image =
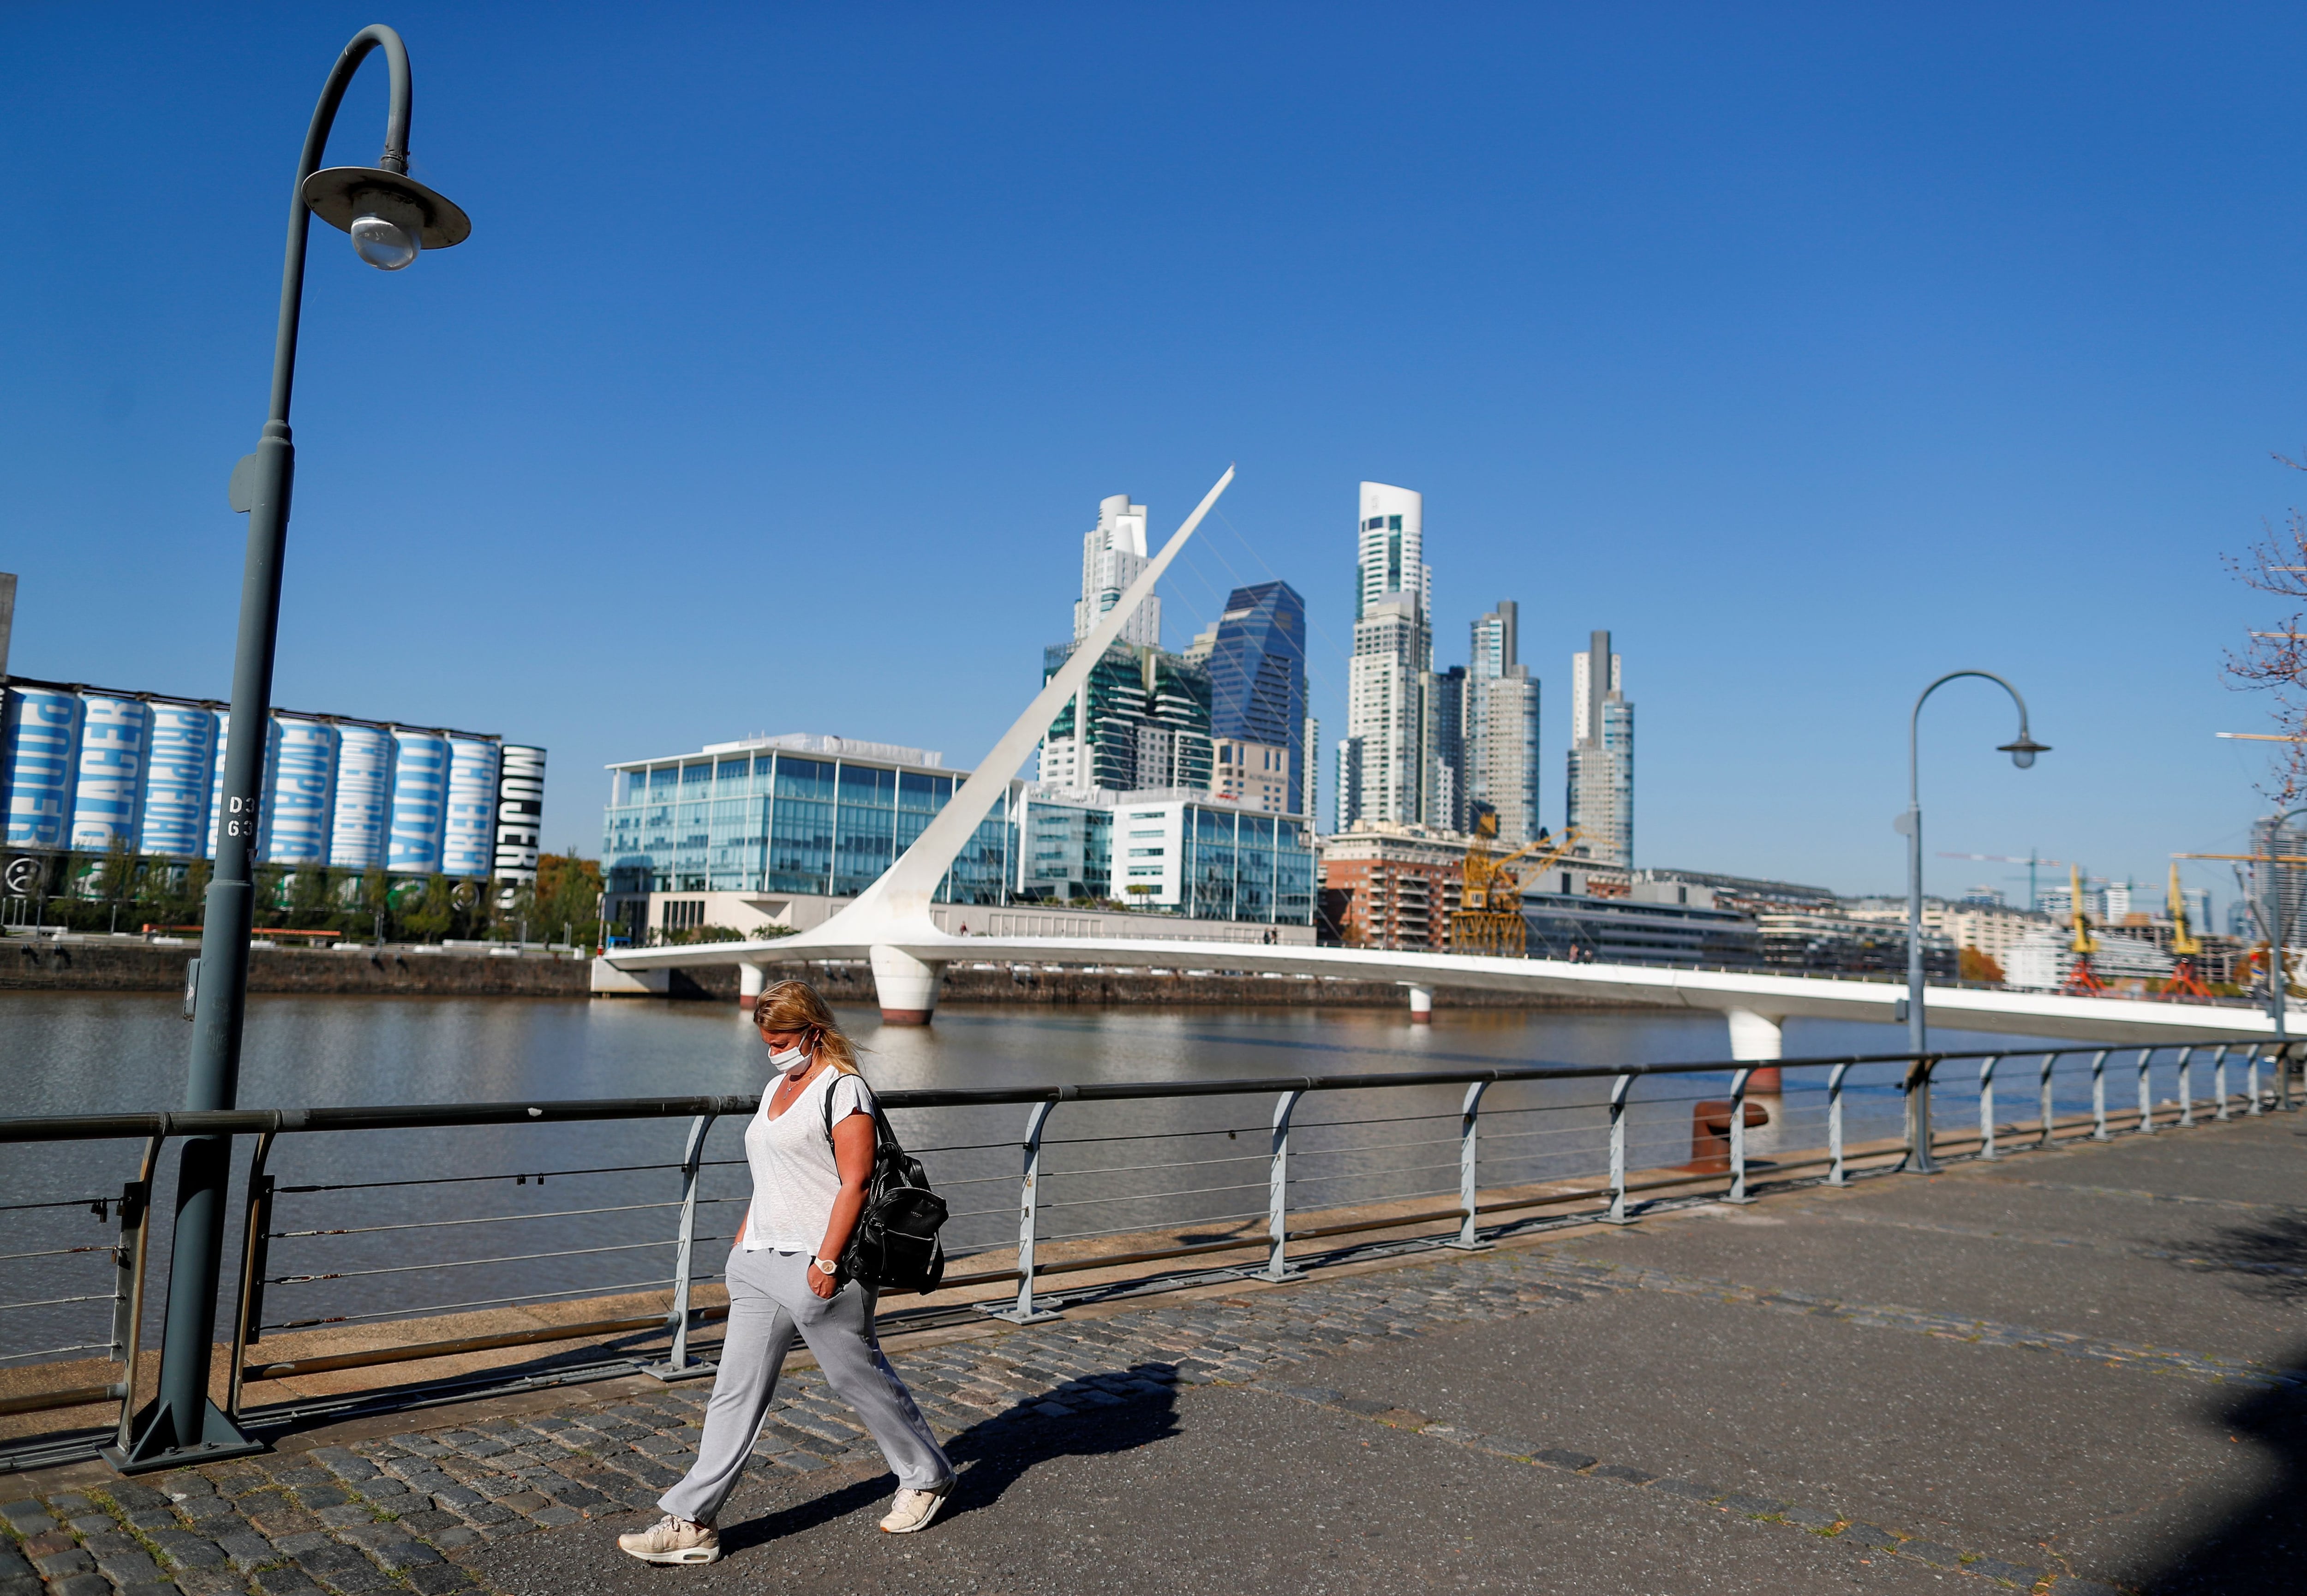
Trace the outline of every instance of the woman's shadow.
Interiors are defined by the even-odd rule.
[[[1036,1466],[1061,1457],[1106,1455],[1131,1451],[1177,1436],[1174,1365],[1145,1363],[1084,1377],[1017,1404],[957,1434],[944,1447],[956,1472],[956,1489],[939,1517],[947,1521],[993,1505],[1016,1480]],[[725,1554],[805,1532],[865,1509],[887,1499],[894,1487],[886,1472],[722,1530]],[[1066,1416],[1045,1415],[1036,1410],[1051,1402],[1074,1410]],[[1111,1403],[1093,1402],[1085,1394],[1093,1390],[1114,1399]]]
[[[2206,1416],[2222,1430],[2260,1447],[2273,1468],[2261,1490],[2228,1503],[2224,1517],[2201,1527],[2187,1542],[2165,1549],[2162,1566],[2140,1587],[2156,1596],[2248,1596],[2299,1592],[2307,1582],[2307,1532],[2301,1528],[2298,1506],[2307,1491],[2307,1387],[2292,1384],[2259,1390],[2207,1412]],[[2253,1292],[2290,1306],[2307,1306],[2307,1214],[2295,1210],[2228,1228],[2197,1251],[2208,1261],[2203,1272],[2229,1271]],[[2284,1364],[2293,1372],[2307,1368],[2307,1343],[2291,1347]]]

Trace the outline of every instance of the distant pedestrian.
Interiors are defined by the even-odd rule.
[[[722,1555],[714,1522],[739,1477],[775,1394],[778,1374],[797,1331],[811,1351],[833,1391],[854,1410],[897,1476],[899,1489],[880,1530],[903,1534],[926,1528],[952,1489],[953,1469],[874,1336],[875,1292],[861,1281],[840,1281],[838,1264],[865,1204],[876,1154],[875,1100],[857,1070],[854,1051],[819,993],[803,982],[787,980],[768,987],[755,1002],[753,1016],[778,1077],[744,1135],[754,1193],[727,1261],[728,1327],[694,1465],[658,1502],[666,1516],[652,1528],[619,1537],[620,1549],[651,1564],[706,1564]]]

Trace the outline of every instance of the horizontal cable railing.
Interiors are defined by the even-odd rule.
[[[1660,1199],[1750,1200],[1753,1185],[1803,1178],[1839,1186],[1863,1173],[2171,1129],[2291,1107],[2298,1043],[2194,1043],[1617,1065],[1539,1065],[1227,1080],[884,1091],[878,1096],[942,1191],[959,1196],[948,1220],[948,1295],[918,1312],[988,1311],[1020,1322],[1046,1316],[1059,1281],[1077,1298],[1219,1272],[1281,1282],[1318,1257],[1371,1246],[1483,1245],[1483,1233],[1570,1219],[1625,1222]],[[0,1119],[4,1145],[139,1142],[116,1196],[24,1193],[5,1204],[14,1250],[0,1257],[0,1369],[14,1370],[0,1416],[116,1403],[122,1425],[134,1407],[153,1176],[165,1143],[192,1137],[248,1136],[228,1406],[244,1416],[244,1386],[293,1377],[583,1340],[606,1343],[590,1369],[643,1368],[666,1379],[708,1372],[689,1336],[724,1311],[694,1293],[720,1277],[705,1248],[731,1243],[736,1223],[700,1227],[705,1211],[749,1202],[746,1160],[706,1156],[716,1126],[755,1115],[761,1098],[751,1094]],[[73,1378],[27,1391],[27,1368],[46,1363]],[[1007,1136],[986,1118],[1019,1108],[1024,1122]],[[547,1193],[554,1205],[524,1211],[512,1191]],[[390,1323],[429,1339],[375,1343]],[[69,1229],[80,1214],[104,1227],[99,1241]],[[473,1186],[506,1191],[476,1215]],[[280,1334],[299,1338],[275,1358],[255,1351]],[[984,1202],[987,1185],[1015,1190],[1015,1205]],[[65,1189],[88,1189],[82,1154]],[[562,1318],[579,1302],[604,1317]],[[1266,1099],[1255,1121],[1238,1103]]]

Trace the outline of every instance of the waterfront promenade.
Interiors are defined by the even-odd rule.
[[[6,1595],[131,1596],[455,1591],[476,1587],[518,1596],[779,1587],[935,1592],[2033,1590],[2269,1591],[2295,1589],[2307,1374],[2307,1123],[2283,1114],[1959,1165],[1937,1177],[1875,1176],[1843,1191],[1798,1186],[1745,1207],[1699,1202],[1627,1226],[1557,1229],[1474,1253],[1428,1252],[1335,1267],[1293,1284],[1230,1283],[1086,1310],[1033,1327],[968,1324],[894,1341],[890,1350],[963,1470],[949,1514],[925,1536],[885,1538],[871,1527],[891,1487],[875,1454],[809,1369],[796,1369],[723,1523],[730,1557],[708,1570],[648,1569],[612,1548],[685,1463],[705,1390],[638,1378],[346,1423],[283,1437],[275,1454],[127,1482],[95,1463],[0,1480],[0,1509],[18,1546],[0,1559]]]

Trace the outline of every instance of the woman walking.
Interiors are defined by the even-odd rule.
[[[735,1483],[773,1398],[781,1366],[797,1331],[813,1352],[833,1391],[854,1410],[897,1476],[899,1489],[880,1530],[906,1534],[927,1527],[952,1488],[952,1467],[874,1338],[875,1293],[862,1282],[839,1283],[836,1266],[864,1206],[876,1153],[875,1100],[857,1070],[853,1050],[819,995],[805,982],[788,980],[769,986],[755,1002],[754,1018],[779,1077],[744,1135],[754,1193],[726,1265],[729,1322],[695,1464],[658,1502],[665,1515],[656,1526],[618,1538],[622,1551],[656,1564],[710,1564],[722,1555],[714,1522]]]

